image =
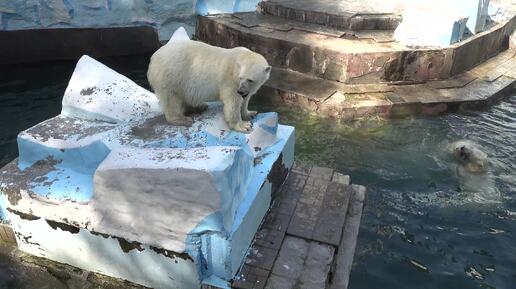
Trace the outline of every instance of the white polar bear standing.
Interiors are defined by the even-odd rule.
[[[155,52],[151,58],[147,76],[150,84],[159,100],[167,121],[175,125],[188,125],[192,123],[192,117],[185,116],[185,112],[202,111],[208,107],[204,102],[222,100],[224,107],[224,118],[230,129],[242,132],[249,132],[251,128],[250,119],[258,113],[254,111],[248,111],[248,104],[250,99],[269,77],[271,68],[263,56],[242,47],[227,49],[212,46],[201,42],[190,40],[183,29],[179,28],[168,43]]]

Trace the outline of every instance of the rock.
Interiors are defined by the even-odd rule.
[[[81,3],[82,6],[93,9],[99,9],[103,8],[108,9],[109,7],[108,1],[106,0],[82,0]]]
[[[58,24],[63,23],[67,24],[72,21],[72,17],[73,9],[69,7],[61,0],[45,0],[40,2],[40,6],[39,4],[38,9],[40,18],[40,22],[45,26],[50,26],[54,24]]]

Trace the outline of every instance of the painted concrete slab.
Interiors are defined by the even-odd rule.
[[[292,127],[279,125],[277,113],[261,113],[252,121],[253,129],[248,135],[231,131],[224,122],[221,103],[210,103],[207,111],[194,117],[194,124],[189,127],[175,127],[166,123],[154,95],[90,57],[84,56],[77,65],[63,99],[63,110],[61,114],[19,134],[18,141],[20,157],[1,171],[2,212],[7,215],[13,227],[21,250],[71,265],[156,288],[199,288],[202,283],[224,287],[238,270],[271,201],[272,190],[278,187],[293,163],[294,131]]]

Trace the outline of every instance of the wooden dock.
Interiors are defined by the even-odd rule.
[[[291,289],[295,288],[318,289],[347,289],[366,193],[365,187],[350,184],[350,178],[331,169],[304,165],[296,163],[282,187],[274,197],[273,203],[258,232],[241,271],[234,280],[232,287],[238,289]]]

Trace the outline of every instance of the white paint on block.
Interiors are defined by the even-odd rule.
[[[106,120],[117,122],[126,121],[137,118],[153,116],[160,114],[160,109],[157,98],[150,92],[142,88],[128,78],[116,72],[99,62],[85,55],[79,61],[77,65],[67,88],[62,102],[63,106],[62,114],[67,116]]]
[[[459,12],[449,5],[445,8],[439,6],[440,10],[433,7],[428,7],[425,5],[410,5],[403,10],[402,21],[394,32],[395,39],[402,44],[411,47],[446,47],[461,40],[465,28],[467,17],[462,16]]]
[[[144,149],[126,148],[113,151],[98,168],[94,177],[94,185],[95,195],[92,206],[102,214],[103,218],[97,230],[149,244],[177,252],[185,252],[187,236],[206,218],[215,213],[222,213],[224,223],[228,226],[233,222],[235,208],[233,204],[248,186],[253,159],[237,147],[208,147],[204,148],[182,149],[154,148]],[[235,179],[235,174],[240,175]]]
[[[127,252],[123,250],[119,239],[112,237],[95,234],[83,229],[74,233],[57,228],[52,228],[44,219],[32,220],[25,220],[14,214],[9,213],[9,218],[12,226],[16,233],[19,250],[41,257],[50,258],[56,261],[94,272],[131,281],[149,287],[159,289],[199,289],[201,285],[197,267],[193,260],[178,256],[161,254],[149,246],[141,245]],[[19,236],[31,236],[26,239]]]

